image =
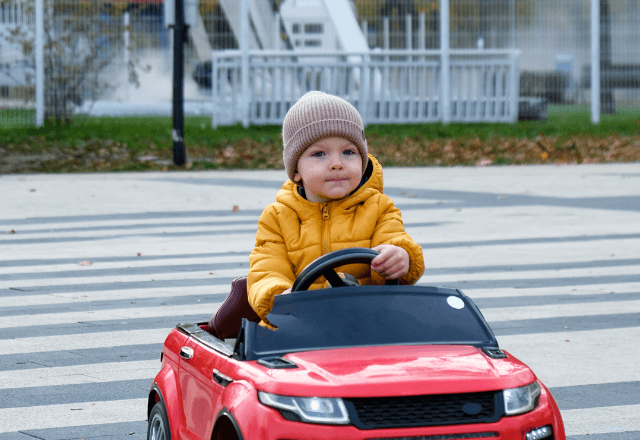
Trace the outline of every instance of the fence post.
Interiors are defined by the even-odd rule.
[[[451,73],[450,64],[450,30],[449,21],[450,19],[449,0],[440,0],[440,40],[441,62],[441,104],[442,120],[444,124],[449,124],[451,117],[451,86],[450,77]]]
[[[600,122],[600,0],[591,0],[591,72],[591,119],[592,123],[597,124]]]
[[[222,103],[220,101],[220,95],[218,92],[218,66],[216,52],[212,50],[211,59],[211,83],[212,105],[212,128],[216,128],[218,125],[218,115],[219,107]]]
[[[124,56],[125,74],[124,95],[124,99],[127,103],[130,99],[129,71],[130,55],[130,33],[129,29],[130,23],[130,12],[124,12],[123,16],[124,34],[123,32],[124,48]]]
[[[35,9],[35,51],[36,55],[35,60],[36,66],[36,88],[35,92],[36,106],[36,126],[41,127],[44,123],[44,92],[45,94],[44,85],[44,0],[36,0]]]
[[[365,41],[367,42],[367,46],[369,45],[368,40],[368,21],[365,19],[364,19],[361,24],[362,31],[364,36],[365,36]]]
[[[510,114],[509,114],[512,123],[516,123],[518,119],[519,91],[519,52],[512,48],[509,55],[510,65],[510,94],[509,98]]]
[[[419,15],[419,24],[418,41],[417,48],[420,50],[424,50],[426,46],[426,15],[423,11]]]
[[[276,50],[281,50],[281,45],[282,41],[280,25],[281,18],[279,12],[275,12],[274,17],[275,24],[274,27],[274,34],[273,36],[274,40],[273,49]]]
[[[369,109],[369,104],[368,100],[370,91],[370,66],[371,62],[369,54],[363,54],[361,60],[361,75],[360,100],[359,98],[361,110],[360,111],[363,121],[363,125],[366,127],[368,119]]]
[[[405,17],[405,47],[408,51],[413,49],[412,36],[412,15],[410,14],[406,14]]]
[[[390,49],[390,29],[389,18],[390,17],[387,16],[383,17],[383,47],[386,51]]]
[[[250,119],[249,110],[249,65],[249,7],[248,0],[240,0],[240,12],[241,32],[240,39],[241,61],[241,88],[242,104],[241,108],[242,116],[242,124],[245,128],[249,126]]]

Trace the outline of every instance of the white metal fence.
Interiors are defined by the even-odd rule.
[[[391,50],[368,53],[319,52],[298,57],[286,51],[251,51],[245,62],[248,72],[246,84],[242,80],[243,59],[241,51],[217,51],[212,54],[213,126],[237,124],[280,124],[290,106],[307,91],[320,90],[343,97],[357,107],[366,124],[409,123],[423,123],[445,120],[444,109],[450,107],[449,121],[464,122],[513,122],[517,119],[518,96],[518,55],[516,51],[500,50],[456,50],[450,54],[450,82],[442,82],[442,53],[435,50],[412,51],[409,57],[406,51]]]
[[[341,1],[353,3],[358,26],[371,52],[370,63],[380,63],[375,51],[391,50],[418,51],[439,50],[445,45],[454,50],[516,50],[521,52],[518,95],[539,97],[554,105],[567,105],[568,110],[593,107],[595,122],[601,113],[613,113],[625,108],[640,108],[640,2],[625,0],[306,0],[302,3],[319,2],[325,5]],[[76,112],[97,114],[98,108],[109,109],[107,114],[134,114],[156,108],[168,109],[171,101],[171,37],[164,24],[164,0],[42,0],[43,25],[38,26],[35,13],[38,0],[0,0],[0,124],[21,120],[28,124],[35,123],[37,69],[45,76],[41,99],[44,106],[64,99],[66,108]],[[208,109],[211,102],[211,50],[239,49],[241,39],[229,5],[237,5],[241,0],[198,0],[199,21],[190,29],[185,68],[185,97],[189,104],[203,103],[200,109]],[[255,21],[261,18],[272,24],[278,22],[278,14],[291,0],[250,0],[261,7],[252,9],[253,34],[260,30]],[[43,59],[51,61],[54,47],[66,44],[66,55],[44,66],[36,64],[36,34],[44,35]],[[456,89],[452,85],[451,108],[443,100],[441,110],[454,120],[465,119],[471,110],[457,103]],[[71,62],[81,60],[68,55],[80,50],[94,50],[95,67],[81,71]],[[301,34],[293,34],[293,26],[288,27],[287,44],[300,49],[306,46],[306,24]],[[371,103],[371,122],[378,112]],[[437,88],[448,80],[446,76],[438,79]],[[91,23],[90,30],[76,24]],[[308,29],[318,30],[311,19]],[[453,56],[451,65],[462,60]],[[264,35],[275,34],[276,26]],[[441,38],[447,29],[449,38]],[[74,23],[76,30],[69,26],[64,23]]]

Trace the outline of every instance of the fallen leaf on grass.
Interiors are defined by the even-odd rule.
[[[476,164],[476,166],[481,167],[493,164],[491,159],[485,159],[487,158],[479,160]]]

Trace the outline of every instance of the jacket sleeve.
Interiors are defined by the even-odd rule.
[[[371,247],[383,244],[389,244],[401,247],[407,251],[410,259],[409,271],[399,279],[400,284],[415,284],[423,274],[425,267],[423,254],[421,246],[417,244],[405,230],[400,211],[386,195],[382,195],[380,199],[378,221],[371,242]],[[372,271],[372,280],[377,284],[384,284],[384,278]]]
[[[269,205],[263,212],[259,220],[255,246],[250,256],[250,269],[248,277],[248,299],[251,306],[262,319],[262,324],[274,329],[266,318],[273,305],[275,295],[281,293],[293,285],[295,277],[292,265],[287,256],[287,250],[279,222],[277,210],[273,205]]]

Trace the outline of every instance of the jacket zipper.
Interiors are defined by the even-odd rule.
[[[329,220],[330,220],[328,204],[324,204],[322,208],[322,219],[323,223],[322,242],[322,255],[326,254],[330,252],[330,225]]]

